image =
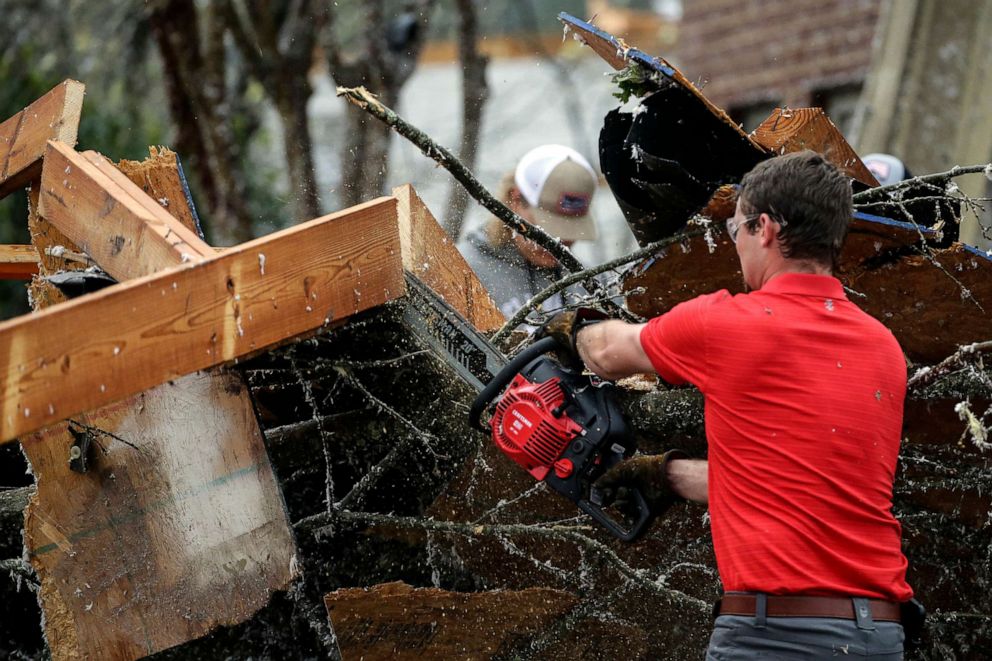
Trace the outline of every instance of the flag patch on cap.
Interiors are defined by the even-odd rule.
[[[587,194],[571,193],[566,192],[559,196],[557,212],[562,215],[571,216],[582,216],[587,214],[591,201],[591,196]]]

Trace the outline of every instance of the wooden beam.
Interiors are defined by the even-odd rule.
[[[213,254],[213,250],[199,237],[170,214],[122,173],[109,161],[95,152],[78,153],[66,145],[58,142],[50,142],[45,156],[39,205],[41,215],[89,255],[106,271],[118,280],[132,279],[190,261],[200,261]]]
[[[76,414],[126,398],[178,376],[233,361],[396,298],[405,292],[397,226],[396,199],[384,197],[238,246],[206,260],[120,284],[37,313],[0,323],[0,443]]]
[[[493,331],[501,327],[506,319],[490,298],[485,288],[410,184],[394,188],[393,195],[398,199],[398,217],[404,269],[413,275],[440,295],[478,329],[484,331]]]
[[[32,276],[38,273],[39,256],[37,251],[33,245],[0,245],[0,280],[30,280]]]
[[[752,134],[752,140],[773,154],[781,154],[810,149],[821,154],[846,174],[866,187],[875,187],[880,184],[867,168],[839,130],[820,108],[806,108],[790,109],[776,108],[773,112]]]
[[[76,141],[85,87],[82,83],[72,80],[65,80],[33,103],[0,125],[0,198],[19,188],[23,187],[40,176],[47,140],[57,140],[73,146]]]

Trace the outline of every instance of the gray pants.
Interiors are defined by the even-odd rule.
[[[879,661],[901,661],[903,657],[904,632],[901,624],[893,622],[861,621],[830,618],[780,617],[763,618],[751,616],[722,615],[716,618],[706,657],[707,661],[772,659],[776,660],[841,659],[850,658],[871,659]]]

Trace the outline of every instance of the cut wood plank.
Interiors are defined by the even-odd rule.
[[[343,659],[380,658],[419,660],[425,658],[473,659],[510,658],[521,652],[521,647],[577,605],[579,599],[567,592],[546,588],[468,593],[451,592],[434,588],[414,588],[402,583],[387,583],[370,588],[340,589],[325,596],[325,604],[336,633],[339,647]]]
[[[186,227],[202,238],[202,232],[199,221],[178,157],[175,152],[166,147],[149,147],[150,156],[142,161],[122,160],[116,165],[127,177]]]
[[[121,281],[138,277],[190,261],[200,261],[214,253],[193,231],[184,226],[125,176],[110,162],[95,152],[79,153],[59,142],[49,142],[42,174],[40,213],[49,222],[54,225],[115,278]]]
[[[30,280],[32,276],[38,273],[39,256],[37,251],[33,245],[0,245],[0,280]]]
[[[779,155],[809,149],[821,154],[846,174],[867,187],[875,187],[879,185],[877,180],[867,168],[839,130],[820,108],[776,108],[770,116],[752,132],[753,140],[773,154]]]
[[[0,198],[19,188],[23,187],[40,176],[47,140],[57,140],[73,146],[76,141],[85,87],[82,83],[72,80],[65,80],[33,103],[0,125]]]
[[[178,376],[233,361],[396,298],[405,292],[400,251],[395,198],[381,198],[238,246],[206,260],[120,284],[43,311],[0,324],[0,443],[77,414],[123,399]]]
[[[413,275],[440,295],[478,329],[484,331],[494,331],[503,325],[505,318],[490,298],[486,289],[410,184],[394,188],[393,195],[398,199],[398,216],[404,269]]]
[[[240,623],[265,604],[272,592],[288,587],[295,545],[247,391],[237,373],[200,372],[154,388],[130,400],[79,416],[20,439],[37,481],[38,494],[25,511],[25,543],[28,556],[41,580],[40,596],[48,644],[55,661],[85,658],[119,661],[139,658],[206,634],[216,626]],[[89,472],[82,474],[69,470],[69,453],[76,436],[91,437]]]

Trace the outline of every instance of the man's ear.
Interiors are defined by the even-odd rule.
[[[760,243],[762,247],[768,248],[777,242],[780,225],[766,213],[762,213],[759,218],[758,231],[760,238]]]
[[[508,190],[508,206],[516,212],[517,210],[526,208],[529,206],[519,190],[515,185]]]

